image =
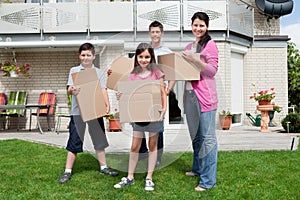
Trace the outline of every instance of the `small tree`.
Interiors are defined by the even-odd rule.
[[[296,111],[299,112],[300,106],[300,100],[299,102],[300,96],[300,55],[299,51],[296,47],[295,43],[289,41],[288,46],[288,50],[287,54],[288,58],[287,57],[288,75],[288,93],[289,105],[296,105]]]

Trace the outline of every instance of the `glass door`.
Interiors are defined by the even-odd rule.
[[[171,128],[169,129],[179,128],[183,126],[186,126],[186,122],[184,113],[183,100],[184,90],[184,86],[185,82],[183,81],[176,81],[175,87],[173,89],[170,93],[168,97],[168,106],[167,113],[165,117],[165,129]]]

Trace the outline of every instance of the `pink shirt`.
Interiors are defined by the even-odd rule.
[[[130,80],[158,80],[164,76],[163,72],[159,70],[156,70],[152,72],[147,76],[146,77],[142,77],[138,74],[130,74],[129,79]]]
[[[201,107],[201,112],[205,112],[217,109],[218,101],[217,93],[216,88],[216,83],[215,76],[218,70],[218,49],[214,41],[210,40],[205,47],[200,53],[200,60],[207,64],[206,65],[204,69],[201,69],[200,78],[200,80],[192,81],[192,86],[200,103]],[[185,50],[191,50],[192,48],[193,43],[189,43],[185,48]]]

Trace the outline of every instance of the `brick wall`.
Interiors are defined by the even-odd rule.
[[[228,109],[231,107],[231,60],[230,43],[226,42],[219,42],[217,43],[219,54],[219,66],[216,78],[217,82],[217,87],[219,102],[218,106],[219,110]]]
[[[288,102],[287,73],[287,48],[269,48],[265,47],[263,48],[250,48],[248,52],[245,56],[244,85],[245,112],[255,113],[257,102],[249,99],[250,95],[251,95],[255,92],[265,89],[275,88],[276,96],[274,100],[275,103],[283,107],[283,112],[275,114],[275,119],[278,123],[287,113]],[[254,82],[256,86],[252,86]]]
[[[280,33],[280,20],[278,19],[273,19],[267,20],[267,17],[262,14],[260,10],[256,7],[255,0],[247,0],[248,3],[253,6],[254,12],[254,35],[279,35]],[[239,0],[235,0],[237,1]]]
[[[31,65],[30,70],[31,78],[26,78],[21,75],[17,78],[5,77],[1,77],[0,82],[0,91],[9,94],[10,91],[17,90],[24,90],[28,92],[27,104],[35,104],[38,102],[39,94],[45,91],[57,93],[57,105],[67,105],[66,85],[70,68],[79,64],[77,49],[73,51],[67,50],[47,51],[44,50],[31,52],[18,50],[16,52],[16,58],[18,63],[28,63]],[[106,47],[100,57],[100,67],[105,73],[114,57],[123,54],[123,47]],[[117,101],[115,100],[116,96],[114,91],[108,90],[109,96],[111,103],[112,111],[119,106]],[[12,56],[12,52],[4,52],[0,54],[0,61],[11,60]],[[29,110],[26,113],[26,118],[21,120],[21,128],[29,128]],[[16,124],[16,120],[13,118],[9,121],[11,122],[10,127],[14,128]],[[43,128],[46,128],[46,120],[42,120],[42,124]],[[35,117],[34,116],[32,127],[35,127],[36,123]],[[68,119],[63,119],[62,124],[68,123]],[[52,126],[54,126],[55,120],[53,117],[52,122]],[[94,63],[99,66],[99,63]]]

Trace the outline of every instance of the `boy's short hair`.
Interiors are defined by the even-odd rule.
[[[163,31],[163,25],[158,21],[153,21],[149,26],[149,31],[150,31],[152,27],[159,27],[162,33]]]
[[[91,51],[94,56],[95,54],[95,48],[93,44],[89,43],[85,43],[81,45],[79,49],[79,55],[82,51],[89,50]]]

